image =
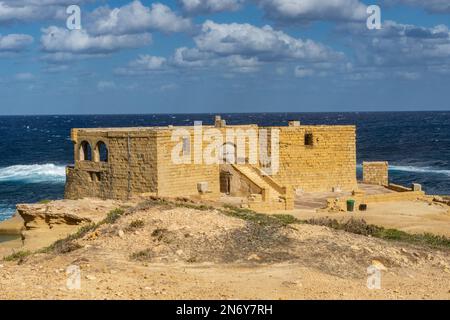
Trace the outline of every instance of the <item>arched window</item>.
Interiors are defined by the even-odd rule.
[[[98,162],[108,162],[108,149],[106,145],[103,141],[99,141],[96,145],[95,150],[95,161]]]
[[[236,147],[233,143],[229,142],[223,144],[220,150],[220,159],[223,163],[230,164],[236,164],[236,158],[237,160],[236,151],[237,153]]]
[[[79,155],[79,160],[82,161],[92,161],[92,153],[90,144],[86,141],[84,141],[80,144]]]

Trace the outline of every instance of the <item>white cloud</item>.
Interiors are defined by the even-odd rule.
[[[33,43],[33,37],[23,34],[10,34],[3,36],[0,33],[0,52],[7,51],[16,52],[21,51],[25,49],[30,45]]]
[[[191,14],[213,13],[220,12],[229,11],[233,11],[238,10],[245,1],[246,0],[180,0],[181,5],[183,8],[183,10]]]
[[[119,34],[139,33],[156,30],[164,32],[180,32],[189,30],[192,26],[191,21],[176,14],[167,6],[160,3],[155,3],[148,7],[144,6],[140,1],[136,0],[122,7],[111,9],[107,7],[101,7],[95,10],[89,17],[90,22],[87,27],[91,33],[100,34]]]
[[[126,75],[130,76],[137,75],[143,75],[160,71],[166,70],[168,66],[166,58],[162,57],[147,55],[140,55],[137,59],[130,62],[127,67],[117,68],[115,71],[116,74],[121,75]]]
[[[358,0],[255,0],[264,11],[267,17],[284,23],[306,23],[319,20],[344,21],[361,21],[367,19],[366,5]]]
[[[240,55],[248,57],[258,57],[260,61],[287,60],[308,60],[312,61],[321,60],[335,60],[343,56],[323,45],[310,40],[297,39],[290,36],[281,31],[277,31],[268,25],[261,28],[248,24],[240,24],[236,23],[228,24],[218,24],[211,21],[207,21],[203,24],[202,31],[194,40],[199,50],[225,56],[230,55]]]
[[[112,89],[116,88],[116,86],[115,82],[111,81],[99,81],[97,85],[97,89],[101,91],[109,90]]]
[[[140,55],[138,59],[132,62],[131,65],[132,67],[144,69],[149,70],[157,70],[162,69],[165,65],[167,60],[163,57],[152,56],[148,55]]]
[[[4,23],[19,22],[29,22],[41,20],[56,19],[65,19],[67,16],[65,12],[67,5],[86,3],[93,0],[18,0],[0,0],[0,24]]]
[[[101,54],[114,52],[122,49],[139,47],[151,43],[152,38],[150,34],[146,33],[142,34],[124,35],[99,35],[95,36],[88,34],[86,30],[76,30],[70,31],[66,29],[52,26],[42,30],[41,43],[45,51],[50,52],[62,52],[74,54]]]
[[[231,56],[226,58],[226,62],[231,69],[231,70],[235,72],[248,73],[255,72],[259,70],[261,65],[260,61],[255,57],[248,58],[237,55],[236,55]]]
[[[364,65],[387,66],[393,67],[410,66],[417,66],[433,64],[449,65],[450,61],[450,31],[448,27],[444,25],[438,25],[434,27],[428,28],[412,25],[402,24],[392,21],[384,21],[382,29],[371,32],[365,28],[359,25],[351,24],[340,28],[345,37],[351,36],[356,56],[359,63]]]
[[[334,65],[342,62],[344,55],[311,40],[296,39],[280,31],[273,30],[269,25],[261,28],[248,24],[219,24],[207,20],[203,25],[200,33],[193,38],[197,46],[193,48],[183,47],[177,48],[172,56],[167,58],[144,55],[129,63],[128,66],[116,69],[116,74],[127,75],[143,75],[160,71],[173,71],[186,68],[205,69],[215,69],[225,71],[229,73],[246,73],[257,72],[265,65],[273,63],[279,64],[297,62],[324,69],[324,63],[328,64],[327,68],[331,69]],[[300,75],[300,69],[297,74]]]
[[[450,66],[450,29],[444,25],[439,25],[432,27],[424,27],[385,20],[381,30],[370,30],[359,24],[340,25],[338,29],[345,39],[352,39],[348,43],[353,49],[356,60],[352,70],[346,70],[346,76],[351,80],[378,80],[384,78],[389,78],[409,80],[417,80],[427,73],[437,73],[445,75],[441,70],[448,70]]]
[[[446,0],[384,0],[384,3],[393,5],[397,4],[413,6],[417,7],[421,7],[432,13],[450,13],[450,1]]]
[[[176,49],[174,54],[172,58],[172,64],[178,67],[204,67],[208,65],[212,60],[216,58],[214,54],[206,52],[201,51],[197,48],[192,48],[182,47]]]
[[[35,79],[35,76],[31,73],[17,73],[14,77],[14,79],[18,81],[22,81],[26,82],[27,81],[31,81]]]

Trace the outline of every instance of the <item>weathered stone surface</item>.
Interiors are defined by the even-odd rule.
[[[109,211],[119,207],[123,203],[111,200],[105,201],[97,199],[81,199],[79,200],[64,200],[54,201],[44,204],[21,204],[17,205],[17,214],[24,220],[24,227],[22,231],[22,236],[24,240],[24,248],[29,249],[35,249],[44,247],[49,245],[55,241],[77,231],[81,226],[92,223],[96,223],[104,219]]]
[[[67,179],[65,193],[66,199],[76,199],[86,197],[95,197],[105,199],[127,199],[144,194],[150,194],[162,197],[207,197],[213,199],[220,199],[220,172],[223,164],[206,164],[203,157],[211,145],[201,136],[196,138],[194,127],[167,127],[89,129],[72,129],[72,140],[74,144],[75,165],[67,168]],[[297,122],[291,122],[291,126],[262,128],[255,125],[247,125],[231,126],[221,122],[220,126],[203,126],[203,130],[212,129],[228,138],[224,142],[229,142],[229,133],[232,128],[233,132],[231,143],[239,146],[239,141],[243,141],[245,155],[236,152],[236,158],[247,160],[260,158],[261,151],[258,138],[268,131],[268,148],[272,148],[272,137],[279,136],[279,169],[270,175],[270,187],[258,185],[257,181],[251,181],[237,170],[227,172],[240,176],[231,180],[232,184],[242,191],[238,196],[251,196],[258,193],[263,199],[269,194],[273,193],[273,184],[278,190],[276,199],[269,204],[265,201],[261,204],[261,208],[290,209],[293,202],[291,193],[296,189],[308,192],[329,191],[336,189],[350,191],[356,189],[356,126],[304,126]],[[183,130],[187,135],[189,150],[186,156],[191,163],[174,163],[172,156],[174,149],[180,142],[172,137],[175,130]],[[106,161],[100,161],[98,144],[105,144],[109,152]],[[200,194],[198,187],[198,183],[207,183],[208,190],[207,194]],[[261,161],[250,164],[257,169],[261,167]],[[92,157],[88,158],[87,145],[91,148]],[[251,129],[255,134],[248,134]],[[265,178],[257,177],[259,181]],[[289,191],[282,192],[282,188]]]
[[[363,162],[363,183],[370,184],[388,186],[389,184],[389,178],[388,171],[389,167],[388,162]]]
[[[16,213],[13,217],[5,221],[0,222],[0,234],[19,234],[22,229],[23,229],[24,225],[24,220]]]

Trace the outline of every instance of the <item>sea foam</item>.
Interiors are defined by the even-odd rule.
[[[425,167],[409,166],[393,165],[389,165],[389,171],[411,172],[418,173],[422,173],[427,174],[427,173],[444,175],[449,176],[450,176],[450,170],[441,169],[437,169],[432,167]],[[358,163],[357,168],[362,171],[362,165]]]
[[[429,167],[425,167],[405,166],[401,166],[393,165],[389,167],[391,171],[399,171],[410,172],[423,173],[440,174],[450,176],[450,170],[442,170]]]
[[[40,183],[44,182],[49,183],[65,183],[65,166],[58,165],[52,164],[34,164],[32,165],[17,165],[1,168],[0,169],[0,182],[17,181],[29,183]]]

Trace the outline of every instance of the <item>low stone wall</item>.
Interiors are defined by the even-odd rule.
[[[406,201],[412,201],[425,198],[425,193],[422,191],[407,191],[405,192],[400,192],[381,194],[366,195],[362,194],[357,194],[357,195],[339,198],[331,198],[327,200],[328,205],[327,208],[332,211],[347,211],[347,200],[355,200],[355,211],[358,211],[359,206],[362,204],[378,203],[383,202]]]
[[[380,185],[385,186],[389,185],[388,162],[363,162],[363,182],[367,184]]]

